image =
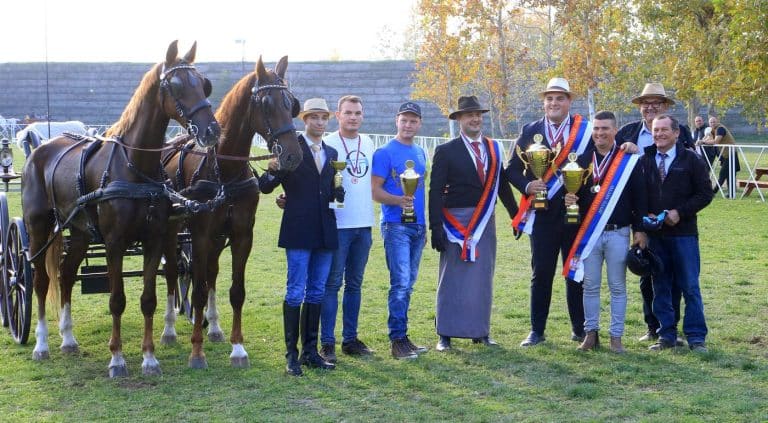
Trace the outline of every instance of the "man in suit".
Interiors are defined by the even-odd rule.
[[[652,146],[654,142],[651,130],[653,119],[658,116],[667,112],[670,106],[675,104],[674,100],[667,96],[663,85],[659,83],[647,83],[639,96],[632,99],[633,103],[638,105],[642,117],[640,121],[631,122],[623,126],[616,135],[616,144],[621,145],[629,142],[638,146],[641,155],[647,147]],[[643,301],[643,310],[644,318],[648,331],[638,340],[643,341],[653,341],[658,339],[659,322],[652,312],[653,291],[652,276],[648,275],[640,278],[640,288]],[[677,141],[687,148],[694,148],[694,143],[691,137],[691,130],[686,126],[681,124]],[[675,304],[675,311],[676,321],[679,320],[680,310],[680,291],[675,289],[673,293],[673,304]]]
[[[503,153],[499,143],[482,135],[483,115],[486,111],[475,96],[461,96],[458,101],[458,109],[448,117],[458,121],[461,132],[460,136],[435,149],[429,193],[429,220],[432,248],[440,252],[439,273],[436,306],[436,329],[439,339],[436,350],[445,351],[451,349],[451,338],[470,338],[475,343],[491,346],[498,345],[489,337],[493,281],[496,258],[496,234],[494,209],[498,195],[511,217],[517,212],[517,204],[503,172]]]
[[[270,162],[269,169],[259,179],[260,190],[267,195],[281,184],[286,194],[278,245],[286,250],[287,268],[287,287],[283,305],[284,331],[286,347],[287,373],[294,376],[302,375],[301,364],[314,368],[334,369],[335,365],[324,360],[318,353],[318,336],[321,306],[334,252],[338,245],[335,212],[328,206],[335,199],[343,202],[344,192],[342,187],[334,188],[333,179],[335,172],[330,163],[338,158],[337,150],[323,143],[322,136],[329,120],[330,112],[325,100],[321,98],[312,98],[305,102],[304,109],[298,116],[305,122],[305,132],[298,137],[304,159],[297,169],[290,173],[276,171],[276,161]],[[296,346],[300,335],[302,342],[301,359]]]
[[[564,263],[579,226],[565,223],[564,187],[558,170],[568,162],[564,159],[572,152],[582,154],[591,143],[591,126],[585,117],[569,114],[572,97],[568,81],[563,78],[552,78],[541,94],[545,116],[541,119],[524,126],[522,132],[516,141],[516,152],[510,160],[507,169],[509,180],[526,197],[521,201],[520,210],[513,220],[514,228],[529,234],[532,257],[531,302],[531,332],[519,345],[525,347],[534,346],[544,341],[558,254],[560,253]],[[566,297],[571,326],[571,340],[578,342],[584,341],[584,312],[582,300],[583,288],[581,284],[566,278]],[[536,178],[520,157],[535,142],[558,153],[554,160],[556,172],[549,171],[540,178]],[[548,203],[546,208],[537,208],[532,196],[547,192]]]

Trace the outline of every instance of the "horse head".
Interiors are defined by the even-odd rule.
[[[200,147],[211,147],[217,143],[221,132],[219,125],[215,118],[211,105],[208,99],[212,90],[212,83],[197,71],[193,64],[195,59],[196,49],[196,41],[182,59],[178,58],[177,41],[173,41],[169,47],[160,74],[160,91],[164,109],[167,113],[187,129],[189,135],[193,136]]]
[[[301,110],[299,102],[286,85],[284,78],[288,63],[287,56],[283,56],[277,64],[274,71],[266,69],[260,56],[255,68],[256,79],[251,90],[251,101],[259,116],[256,123],[258,132],[267,142],[268,148],[278,158],[279,168],[290,171],[296,170],[302,159],[302,151],[299,145],[293,120]]]

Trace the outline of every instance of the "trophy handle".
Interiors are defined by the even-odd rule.
[[[524,154],[519,146],[520,145],[515,145],[515,150],[517,155],[520,159],[526,166],[526,168],[529,164],[529,163],[526,159]]]
[[[590,163],[587,169],[585,169],[584,175],[583,179],[582,184],[586,184],[588,180],[591,176],[593,173],[593,163]]]

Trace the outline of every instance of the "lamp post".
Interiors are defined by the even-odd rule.
[[[246,40],[244,39],[237,39],[236,38],[235,43],[241,45],[241,71],[244,76],[245,73],[244,57],[245,53],[245,46]]]

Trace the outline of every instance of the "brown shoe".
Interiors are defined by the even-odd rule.
[[[374,354],[367,346],[367,345],[357,338],[354,339],[346,342],[343,342],[341,348],[342,352],[348,355],[359,356],[366,356]]]
[[[406,336],[405,341],[410,349],[417,354],[420,354],[428,352],[428,348],[427,347],[415,345],[409,338],[410,337]]]
[[[337,363],[337,357],[335,353],[335,344],[322,344],[319,354],[326,362],[333,363]]]
[[[405,338],[401,339],[396,339],[391,342],[391,352],[393,357],[397,359],[416,359],[419,355],[411,349],[405,339]]]
[[[623,348],[621,337],[617,337],[611,336],[610,339],[610,350],[615,353],[619,354],[623,354],[627,351]]]
[[[599,337],[597,331],[587,331],[584,340],[581,344],[577,349],[581,351],[586,351],[594,349],[599,347]]]

